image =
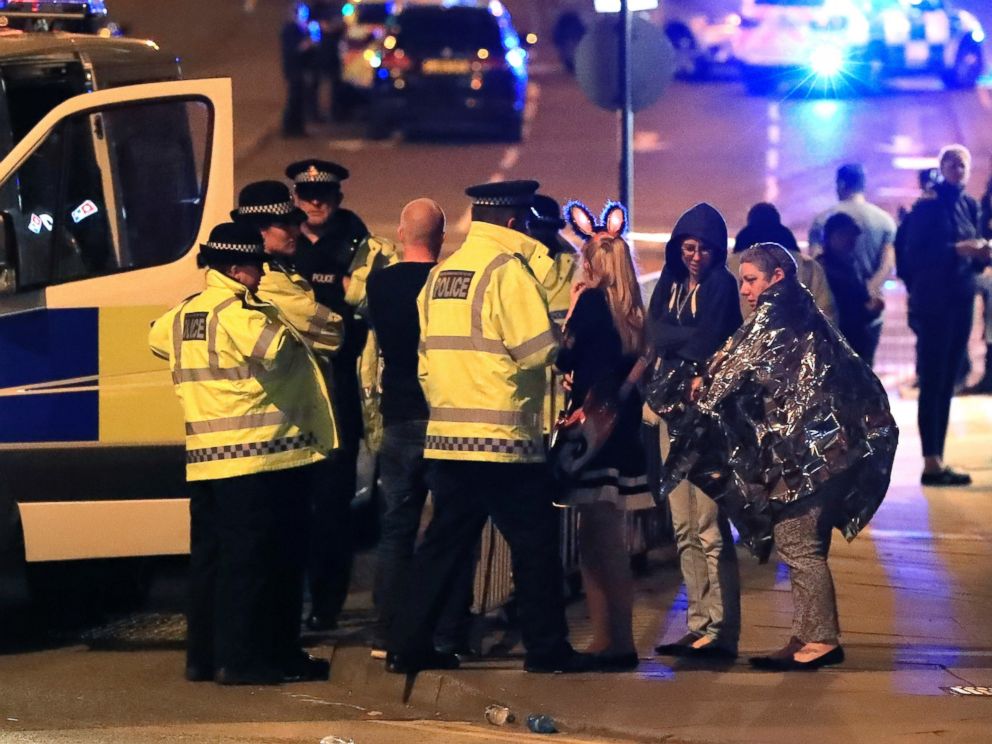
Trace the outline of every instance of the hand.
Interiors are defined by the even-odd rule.
[[[563,375],[561,379],[563,388],[568,392],[572,392],[573,382],[573,374],[574,373],[570,372]]]
[[[875,295],[870,298],[866,305],[866,309],[874,313],[881,313],[885,307],[885,303],[882,297]]]
[[[960,256],[968,258],[980,258],[989,259],[989,246],[987,241],[978,238],[959,241],[955,245],[955,249]]]
[[[691,380],[689,395],[689,401],[694,403],[698,401],[702,396],[703,385],[704,381],[703,377],[696,377]]]

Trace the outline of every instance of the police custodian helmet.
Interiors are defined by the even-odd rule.
[[[238,223],[246,223],[260,229],[275,224],[300,224],[306,221],[306,214],[294,204],[288,187],[281,182],[268,180],[251,183],[244,187],[239,194],[237,208],[231,212],[231,219]]]
[[[207,242],[200,245],[197,261],[199,267],[211,267],[250,264],[264,264],[267,259],[261,234],[256,228],[244,223],[222,223],[213,228]]]

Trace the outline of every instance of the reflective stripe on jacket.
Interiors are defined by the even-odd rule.
[[[343,338],[343,320],[339,314],[317,302],[311,285],[298,273],[274,261],[266,264],[256,297],[276,306],[286,320],[300,333],[307,345],[317,353],[329,355],[340,350]]]
[[[431,409],[425,451],[427,458],[503,462],[543,462],[542,420],[547,368],[558,350],[557,338],[549,318],[545,293],[523,257],[535,249],[534,241],[517,231],[476,221],[462,247],[432,271],[418,299],[421,333],[419,376]]]
[[[567,242],[568,248],[556,254],[552,271],[541,281],[546,293],[550,316],[559,331],[563,332],[564,325],[571,300],[571,288],[579,268],[578,256]],[[547,391],[544,407],[543,430],[545,434],[549,434],[559,414],[565,408],[566,392],[564,388],[562,375],[549,366],[548,370]],[[564,238],[559,239],[564,242]]]
[[[154,322],[148,339],[153,353],[169,362],[186,421],[187,481],[218,479],[301,466],[323,459],[338,444],[334,418],[326,387],[313,354],[298,331],[287,322],[276,307],[250,295],[244,286],[215,270],[207,270],[205,291],[181,303]]]

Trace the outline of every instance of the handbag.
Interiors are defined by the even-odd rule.
[[[649,365],[649,360],[641,356],[617,391],[605,390],[603,386],[593,386],[588,392],[581,406],[570,413],[563,411],[554,425],[550,437],[548,458],[552,474],[559,481],[573,480],[581,471],[603,448],[616,426],[622,403],[626,400]]]

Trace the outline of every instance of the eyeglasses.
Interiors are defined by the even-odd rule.
[[[712,255],[711,249],[701,244],[692,242],[686,242],[682,244],[682,251],[684,255],[688,256],[699,255],[700,257]]]

